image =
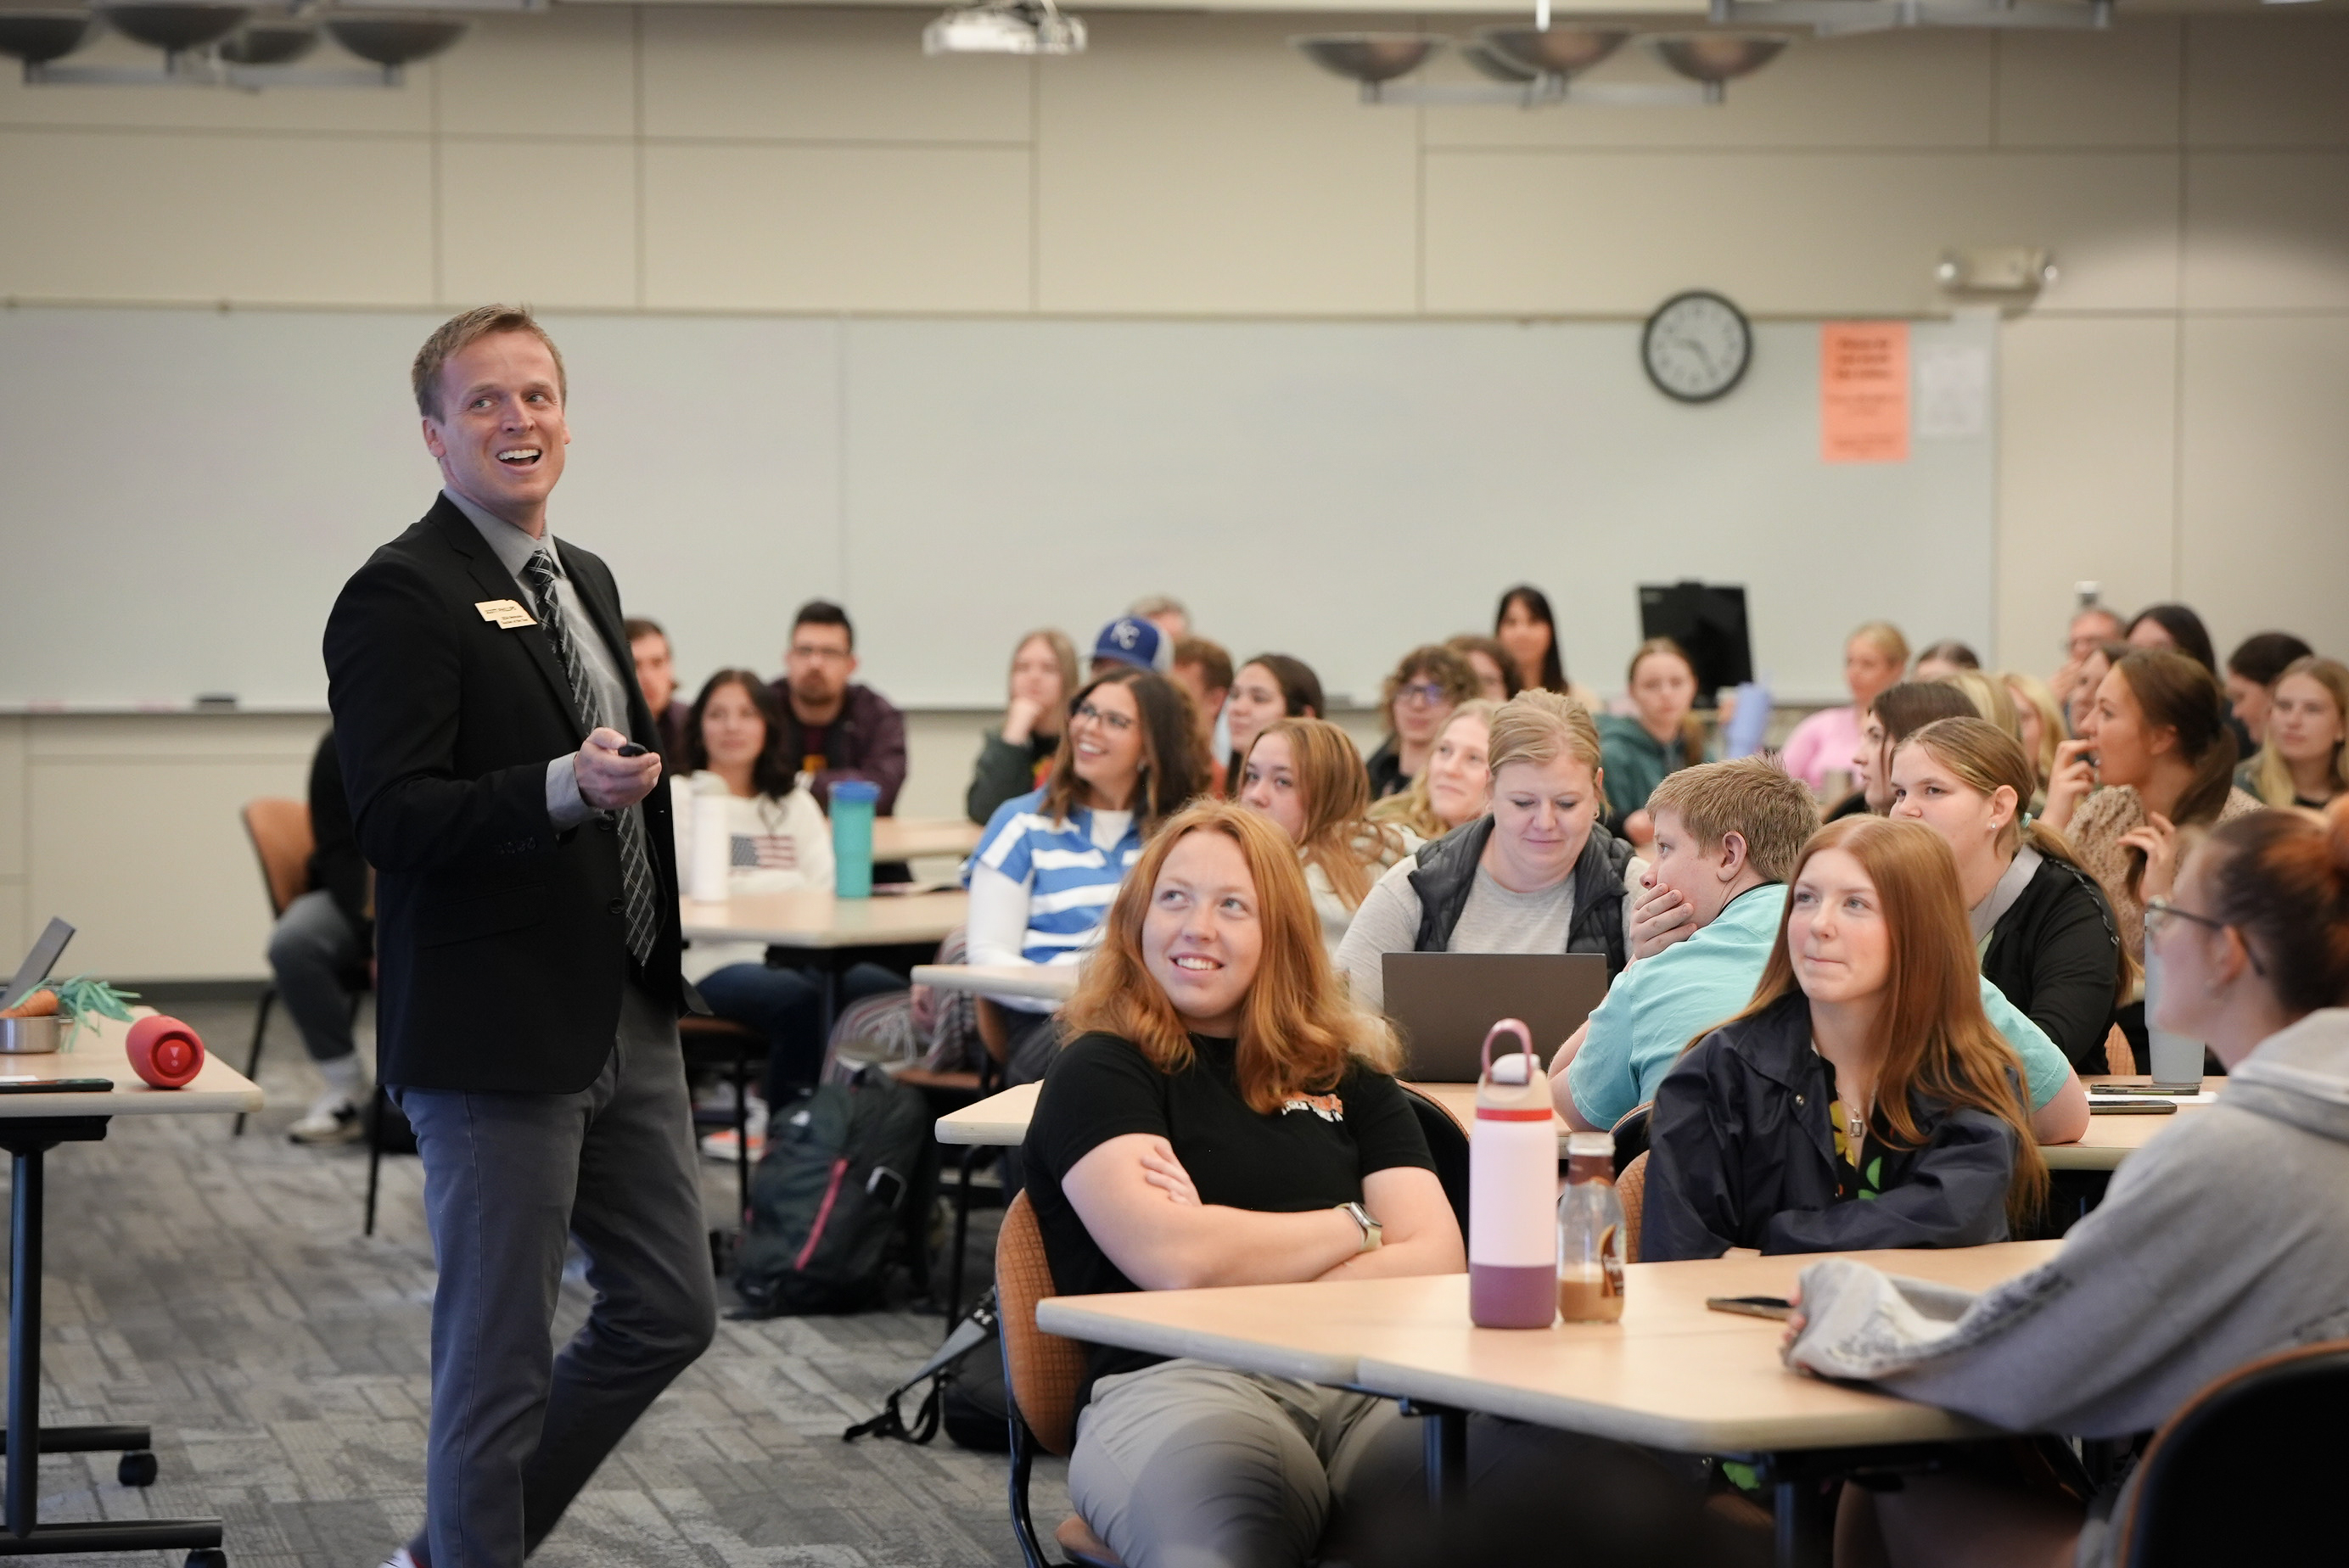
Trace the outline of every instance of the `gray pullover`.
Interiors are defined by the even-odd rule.
[[[1903,1397],[1958,1410],[2009,1429],[2106,1438],[2155,1429],[2212,1379],[2272,1350],[2349,1335],[2349,1008],[2320,1010],[2263,1041],[2235,1070],[2214,1106],[2185,1116],[2121,1166],[2103,1203],[2073,1229],[2050,1264],[1979,1295],[1887,1274],[1845,1258],[1820,1261],[1801,1275],[1806,1327],[1786,1360],[1828,1377],[1871,1380]],[[2084,1537],[2082,1561],[2094,1560],[2097,1543]]]

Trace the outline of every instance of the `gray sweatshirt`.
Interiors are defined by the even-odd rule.
[[[1787,1361],[1833,1377],[1874,1380],[1899,1396],[1961,1411],[2010,1429],[2107,1438],[2155,1429],[2209,1381],[2270,1351],[2349,1335],[2349,1008],[2320,1010],[2263,1041],[2231,1075],[2216,1105],[2184,1116],[2119,1168],[2104,1202],[2073,1229],[2049,1264],[1978,1295],[1884,1274],[1847,1259],[1822,1260],[1801,1275],[1806,1326]],[[2095,1560],[2095,1531],[2083,1540],[2083,1562]]]

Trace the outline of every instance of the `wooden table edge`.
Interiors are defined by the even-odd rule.
[[[1352,1357],[1271,1346],[1244,1338],[1226,1336],[1180,1326],[1154,1324],[1112,1314],[1092,1314],[1074,1305],[1074,1298],[1047,1298],[1037,1303],[1037,1327],[1046,1333],[1097,1343],[1091,1332],[1096,1326],[1118,1328],[1120,1347],[1173,1358],[1194,1357],[1244,1371],[1341,1387],[1353,1383],[1357,1361]]]

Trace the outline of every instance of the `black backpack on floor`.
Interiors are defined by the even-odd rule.
[[[753,1316],[847,1313],[874,1307],[883,1301],[890,1267],[904,1249],[908,1216],[922,1214],[935,1174],[929,1109],[923,1094],[875,1069],[865,1069],[850,1082],[823,1085],[771,1114],[766,1149],[752,1175],[750,1229],[737,1260],[735,1285]]]

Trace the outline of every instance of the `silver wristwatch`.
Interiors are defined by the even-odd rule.
[[[1378,1249],[1382,1243],[1383,1226],[1360,1202],[1350,1202],[1335,1206],[1344,1212],[1361,1228],[1361,1240],[1359,1251],[1364,1253]]]

